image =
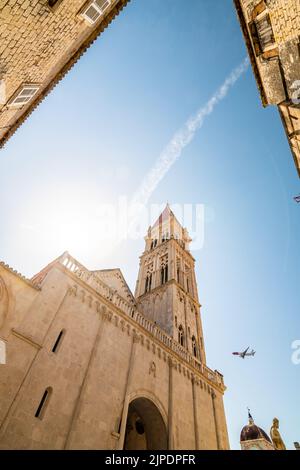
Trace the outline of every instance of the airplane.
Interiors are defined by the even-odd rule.
[[[254,356],[256,352],[256,351],[253,350],[248,353],[249,347],[244,351],[242,352],[234,352],[231,354],[236,355],[237,355],[242,358],[244,359],[247,356]]]
[[[298,203],[300,203],[300,195],[299,195],[295,197],[294,196],[294,200]]]

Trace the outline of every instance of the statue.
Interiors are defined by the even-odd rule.
[[[279,432],[279,420],[276,418],[273,419],[273,424],[270,431],[271,438],[274,446],[275,450],[286,450],[285,444],[284,443]]]

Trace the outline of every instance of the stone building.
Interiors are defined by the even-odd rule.
[[[300,0],[234,0],[235,5],[259,90],[263,106],[277,105],[280,113],[299,176],[300,176],[300,44]]]
[[[0,0],[0,147],[2,147],[11,136],[43,99],[65,75],[91,44],[103,31],[127,3],[130,0]]]
[[[0,365],[0,449],[13,449],[228,449],[229,445],[223,399],[225,388],[222,375],[206,365],[205,350],[193,258],[189,250],[189,237],[168,206],[147,234],[145,249],[141,257],[135,297],[131,292],[119,269],[89,271],[67,253],[55,260],[29,281],[4,264],[0,264],[0,339],[6,343],[6,365]]]

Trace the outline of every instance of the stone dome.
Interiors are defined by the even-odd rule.
[[[248,425],[244,426],[241,432],[240,439],[241,442],[246,441],[260,439],[264,438],[265,439],[269,442],[271,443],[271,441],[269,437],[265,432],[265,431],[253,423],[249,423]]]

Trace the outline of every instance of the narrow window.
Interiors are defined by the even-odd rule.
[[[62,338],[65,332],[65,330],[61,330],[61,331],[58,336],[56,340],[52,349],[52,352],[56,353],[61,343]]]
[[[161,268],[161,284],[164,284],[164,268]]]
[[[150,273],[149,278],[148,290],[151,291],[152,281],[152,273]]]
[[[149,279],[147,274],[145,285],[145,293],[149,292],[148,291],[148,285]]]
[[[184,333],[182,325],[180,325],[178,331],[178,341],[181,346],[184,346]]]
[[[194,357],[197,357],[197,349],[195,336],[193,336],[192,339],[192,349]]]
[[[52,393],[52,388],[50,387],[48,387],[45,391],[43,395],[39,405],[36,411],[35,416],[37,418],[42,419],[45,413],[46,408],[49,402],[50,397]]]
[[[177,316],[175,316],[175,327],[177,327]]]
[[[166,265],[165,270],[165,282],[168,282],[168,265]]]
[[[177,281],[179,284],[180,280],[180,271],[178,266],[177,271]]]
[[[187,291],[189,294],[189,280],[187,277]]]

